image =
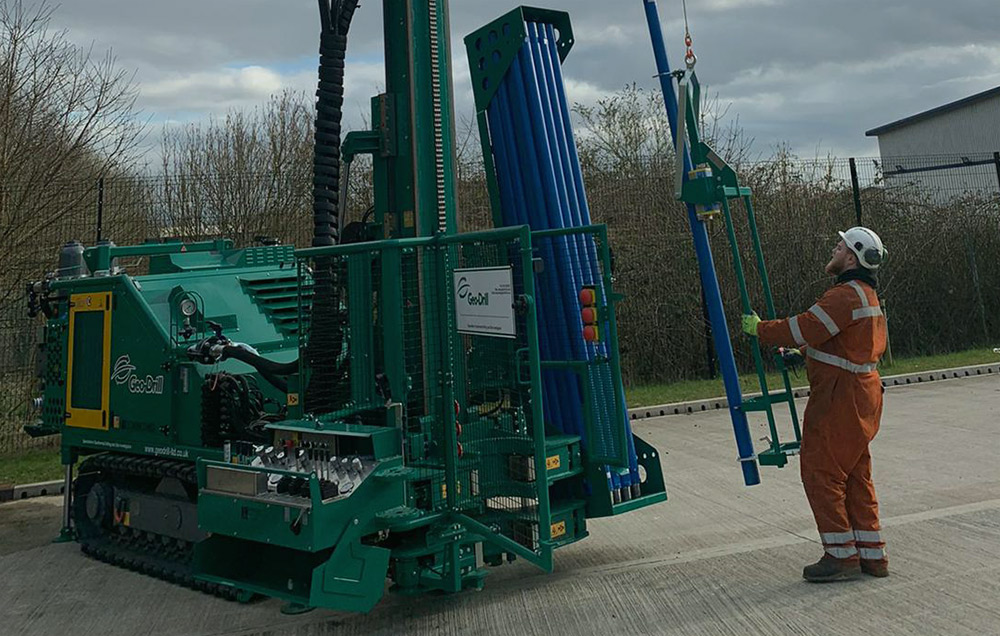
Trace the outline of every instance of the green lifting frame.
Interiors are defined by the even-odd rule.
[[[694,204],[700,215],[712,217],[721,215],[725,221],[726,232],[739,289],[742,313],[749,314],[753,312],[739,248],[730,200],[741,200],[746,210],[748,226],[766,305],[765,319],[775,320],[776,313],[762,250],[753,206],[751,189],[740,185],[736,171],[712,148],[701,140],[699,131],[701,90],[696,74],[692,68],[686,71],[679,71],[679,121],[686,131],[678,131],[678,140],[687,138],[694,168],[691,178],[681,184],[683,166],[679,167],[677,176],[678,198],[687,203]],[[788,456],[798,454],[801,444],[801,430],[788,370],[781,355],[775,352],[774,363],[782,377],[783,390],[772,393],[768,386],[763,354],[757,337],[750,337],[751,348],[761,393],[759,397],[744,399],[740,407],[745,413],[764,412],[767,416],[770,434],[768,449],[757,454],[759,464],[783,467],[788,463]],[[774,411],[774,405],[788,404],[795,441],[782,442],[778,432]]]

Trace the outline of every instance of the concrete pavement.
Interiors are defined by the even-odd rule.
[[[298,617],[283,617],[275,600],[246,605],[225,602],[87,559],[72,545],[47,544],[59,526],[58,498],[0,505],[0,634],[200,634],[204,635],[327,634],[588,634],[779,635],[913,634],[1000,635],[1000,378],[993,376],[922,384],[887,392],[882,431],[873,446],[875,480],[881,502],[893,573],[890,578],[819,586],[802,582],[801,567],[822,554],[798,477],[797,459],[784,469],[762,468],[764,484],[751,488],[743,487],[727,413],[709,412],[632,422],[638,434],[662,450],[670,501],[618,518],[590,522],[591,537],[556,553],[556,572],[547,576],[522,563],[494,569],[483,592],[419,599],[388,597],[367,617],[318,610]],[[753,420],[757,438],[766,434],[763,416]]]

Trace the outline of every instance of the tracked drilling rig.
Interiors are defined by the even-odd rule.
[[[29,309],[46,318],[38,353],[42,416],[31,434],[61,434],[67,486],[63,539],[75,539],[91,557],[241,601],[262,595],[283,599],[289,612],[316,607],[368,612],[387,588],[406,594],[479,588],[487,569],[518,557],[551,571],[555,549],[586,537],[588,518],[619,514],[666,499],[658,452],[630,432],[619,367],[610,249],[603,226],[590,225],[558,67],[572,43],[572,28],[563,13],[524,8],[510,12],[468,38],[496,229],[460,235],[456,229],[454,135],[448,13],[446,0],[383,0],[386,91],[372,99],[372,129],[341,136],[345,54],[357,0],[320,0],[322,22],[314,168],[314,235],[312,248],[266,245],[236,249],[226,240],[192,243],[159,240],[132,246],[67,244],[55,272],[28,287]],[[342,209],[352,159],[372,155],[376,203],[370,219],[344,227]],[[129,274],[118,263],[140,258],[145,273]]]

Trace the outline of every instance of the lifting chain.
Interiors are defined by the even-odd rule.
[[[683,11],[685,27],[685,36],[684,40],[686,48],[685,58],[685,63],[688,71],[693,71],[697,61],[697,58],[693,51],[693,40],[689,28],[686,3],[686,0],[682,0]]]

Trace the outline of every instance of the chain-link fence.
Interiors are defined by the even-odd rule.
[[[893,353],[907,355],[941,352],[1000,342],[1000,173],[1000,157],[993,153],[932,157],[835,159],[806,161],[779,158],[738,168],[743,183],[753,188],[755,210],[777,310],[782,314],[804,311],[830,283],[823,271],[838,231],[861,222],[878,231],[891,253],[880,275],[880,294],[888,316]],[[29,184],[0,185],[0,260],[0,453],[55,442],[29,439],[20,429],[35,417],[29,405],[37,390],[33,367],[34,344],[40,323],[26,317],[23,286],[54,268],[60,245],[71,239],[93,244],[100,237],[122,244],[172,237],[188,240],[225,236],[244,246],[264,236],[303,247],[309,243],[312,224],[310,176],[234,173],[175,178],[126,176],[66,184],[40,193]],[[627,297],[618,310],[623,373],[631,385],[710,376],[711,351],[686,212],[674,199],[672,163],[654,157],[634,171],[585,164],[588,198],[595,223],[607,223],[614,256],[617,288]],[[459,181],[460,228],[465,231],[490,227],[491,217],[483,173],[463,167]],[[731,329],[740,313],[735,278],[722,224],[710,231]],[[370,173],[356,169],[346,220],[360,220],[371,208]],[[750,284],[758,280],[745,223],[737,223]],[[740,363],[749,364],[749,350],[739,347]],[[754,297],[755,306],[763,307],[759,285]]]

